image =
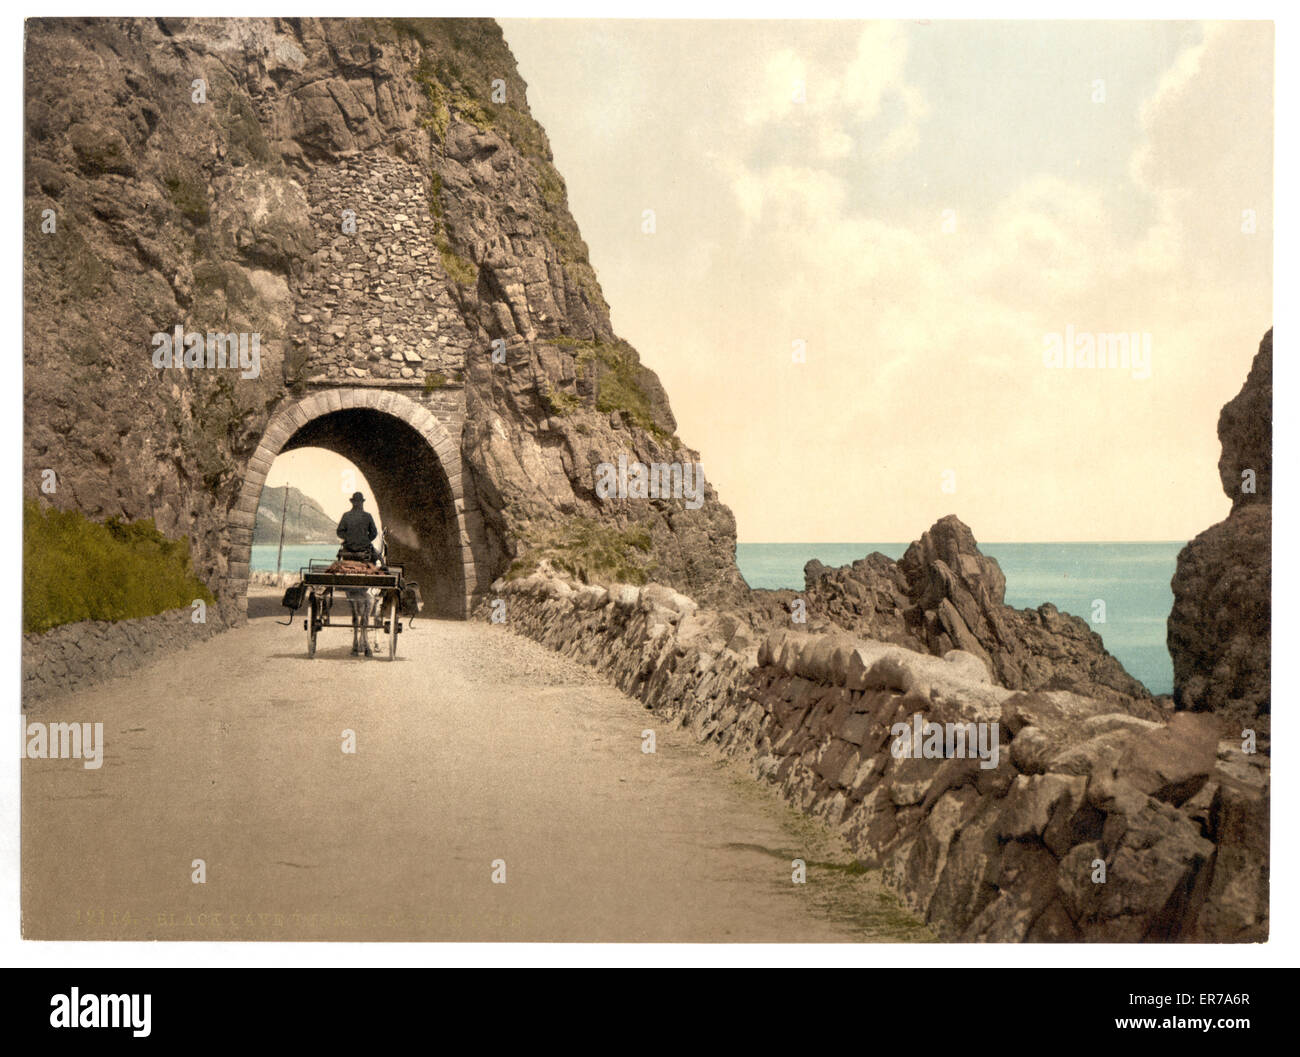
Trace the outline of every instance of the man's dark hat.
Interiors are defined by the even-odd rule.
[[[351,502],[357,502],[359,501],[364,502],[364,495],[358,491],[353,493],[351,497]]]

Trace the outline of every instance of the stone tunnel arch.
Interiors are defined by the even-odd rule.
[[[467,526],[464,478],[458,448],[450,433],[427,408],[399,392],[371,389],[328,389],[297,400],[274,413],[249,464],[239,497],[230,515],[231,550],[227,586],[230,598],[246,613],[253,524],[264,483],[277,454],[302,447],[322,447],[353,462],[370,482],[388,534],[391,560],[405,565],[408,577],[419,582],[427,615],[467,617],[477,585],[473,540]]]

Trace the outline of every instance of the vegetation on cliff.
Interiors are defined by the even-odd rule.
[[[623,529],[588,518],[577,517],[564,524],[548,527],[546,531],[526,540],[527,553],[514,562],[507,573],[507,579],[516,579],[534,572],[544,559],[554,568],[576,577],[585,583],[619,583],[644,584],[655,567],[652,556],[652,539],[646,528],[638,525]]]

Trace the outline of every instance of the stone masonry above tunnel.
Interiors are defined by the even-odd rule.
[[[421,170],[408,162],[382,152],[369,152],[316,170],[306,187],[311,224],[319,246],[299,286],[292,339],[298,376],[309,382],[347,384],[358,378],[402,382],[428,390],[461,390],[466,356],[473,340],[454,299],[455,281],[448,273],[448,261],[457,266],[428,193]]]
[[[256,508],[273,461],[280,452],[308,446],[326,447],[355,463],[370,482],[389,534],[393,561],[407,563],[409,575],[420,583],[427,614],[461,618],[489,586],[483,520],[471,491],[454,436],[431,410],[403,393],[373,387],[323,390],[285,404],[273,416],[252,458],[238,499],[229,516],[230,556],[226,593],[244,613]]]

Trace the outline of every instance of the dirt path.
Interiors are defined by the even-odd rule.
[[[317,660],[306,660],[303,625],[276,626],[274,599],[252,597],[250,624],[97,690],[45,703],[24,721],[104,723],[103,767],[86,770],[78,760],[23,760],[23,915],[27,938],[341,940],[838,941],[931,939],[871,874],[857,870],[839,841],[729,764],[725,764],[580,666],[492,625],[418,620],[401,638],[397,662],[351,658],[349,632],[323,631]],[[807,885],[791,883],[791,859],[808,862]],[[645,729],[656,731],[657,752],[641,752]],[[192,883],[195,858],[206,863],[206,883]],[[493,883],[494,860],[505,860],[505,884]],[[355,732],[356,753],[342,752],[346,729]]]

